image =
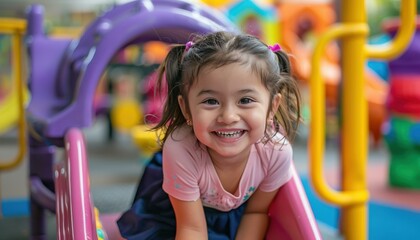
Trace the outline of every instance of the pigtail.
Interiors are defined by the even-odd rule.
[[[301,98],[299,88],[297,81],[293,78],[292,74],[290,61],[288,56],[286,52],[282,51],[274,52],[276,54],[280,71],[280,76],[281,80],[279,82],[278,91],[281,95],[281,103],[279,109],[275,115],[274,123],[277,130],[282,130],[279,132],[283,132],[289,141],[293,141],[296,135],[301,118]]]
[[[161,120],[151,129],[156,130],[162,130],[163,137],[159,135],[159,140],[163,143],[167,138],[170,133],[172,133],[176,126],[180,125],[185,122],[182,112],[178,103],[178,97],[182,92],[183,85],[182,84],[182,61],[185,50],[185,45],[177,45],[172,48],[169,52],[164,61],[158,68],[158,79],[156,89],[160,92],[163,88],[164,81],[166,81],[168,91],[164,106]]]
[[[286,74],[290,76],[292,76],[291,65],[291,63],[288,56],[286,52],[282,51],[277,51],[279,52],[275,52],[276,57],[277,55],[278,62],[280,69],[281,74]]]

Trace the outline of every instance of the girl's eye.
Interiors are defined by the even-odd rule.
[[[202,102],[209,105],[217,105],[218,103],[219,102],[215,99],[208,99]]]
[[[248,104],[254,102],[254,100],[250,98],[244,98],[240,99],[239,103],[242,104]]]

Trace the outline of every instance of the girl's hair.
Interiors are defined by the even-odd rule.
[[[174,130],[187,123],[178,104],[178,96],[180,95],[184,98],[188,109],[188,91],[195,81],[197,81],[200,71],[206,67],[217,68],[232,63],[249,64],[253,72],[258,75],[269,92],[271,100],[277,93],[281,93],[281,102],[273,120],[275,132],[281,132],[288,140],[292,140],[295,136],[298,125],[301,119],[300,112],[300,96],[297,83],[291,74],[290,60],[284,51],[273,51],[256,37],[244,34],[238,34],[227,32],[217,32],[202,36],[195,36],[191,43],[186,50],[186,45],[177,45],[172,48],[158,70],[158,78],[157,89],[159,89],[164,85],[163,81],[166,78],[168,92],[161,120],[153,129],[163,129],[164,136],[161,139],[164,143]],[[271,131],[266,131],[265,139],[269,140],[273,136]]]

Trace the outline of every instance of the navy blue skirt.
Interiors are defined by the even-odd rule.
[[[163,176],[162,167],[162,156],[161,152],[157,152],[146,166],[138,187],[133,203],[130,209],[123,213],[117,223],[122,236],[130,240],[147,240],[151,239],[156,240],[175,239],[176,226],[175,215],[168,196],[162,189]],[[209,240],[223,240],[234,239],[242,216],[245,209],[245,203],[240,207],[228,212],[224,212],[203,206],[207,223],[208,233]]]

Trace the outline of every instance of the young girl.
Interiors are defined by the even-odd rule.
[[[131,209],[124,213],[118,222],[122,236],[131,239],[253,239],[263,239],[269,223],[268,209],[279,188],[291,178],[292,149],[289,142],[294,136],[300,120],[299,94],[296,81],[291,77],[289,60],[286,53],[281,50],[279,45],[268,46],[253,36],[222,32],[217,32],[204,36],[198,36],[187,44],[173,47],[160,68],[158,87],[164,84],[162,79],[166,79],[168,93],[162,118],[155,128],[164,130],[162,152],[155,155],[143,174],[134,203]]]

